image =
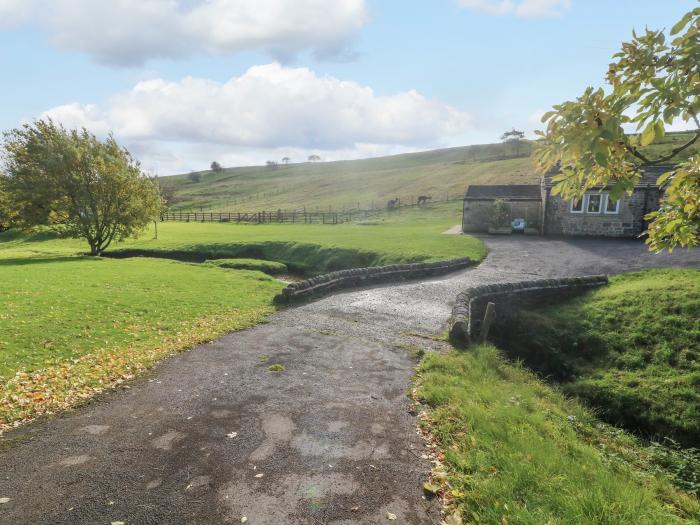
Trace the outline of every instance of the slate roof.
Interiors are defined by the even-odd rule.
[[[663,164],[661,165],[647,166],[643,167],[643,173],[641,179],[635,186],[635,188],[641,188],[656,187],[656,181],[660,175],[669,171],[673,170],[675,166],[670,164]],[[560,172],[557,170],[553,170],[544,176],[543,180],[545,187],[550,188],[553,186],[552,177]]]
[[[540,185],[470,185],[465,196],[465,200],[493,200],[497,199],[516,200],[541,200]]]

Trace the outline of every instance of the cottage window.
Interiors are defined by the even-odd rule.
[[[600,194],[592,194],[587,196],[587,213],[600,213],[601,209],[602,199],[603,196]]]
[[[571,213],[582,213],[583,211],[583,198],[578,200],[577,201],[575,198],[571,199],[571,204],[570,209]]]
[[[607,193],[605,196],[605,203],[604,214],[619,214],[620,200],[614,201]]]

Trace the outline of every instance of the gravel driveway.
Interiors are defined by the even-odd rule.
[[[0,506],[1,524],[200,524],[241,523],[244,516],[249,524],[427,524],[439,522],[437,505],[422,498],[421,485],[429,469],[406,395],[416,362],[410,354],[410,346],[439,347],[445,345],[430,338],[443,332],[456,292],[474,283],[503,282],[527,278],[619,272],[657,266],[700,266],[700,251],[678,251],[672,255],[649,255],[642,244],[634,241],[562,240],[511,237],[486,239],[491,254],[481,266],[438,279],[345,292],[276,314],[268,324],[231,334],[165,361],[150,375],[75,412],[8,434],[0,450],[0,498],[11,498]],[[269,364],[284,364],[283,372],[269,372]]]

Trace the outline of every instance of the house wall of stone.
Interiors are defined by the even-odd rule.
[[[487,232],[489,228],[493,211],[494,200],[488,199],[482,200],[465,200],[463,211],[463,232]],[[541,203],[534,200],[516,200],[510,201],[506,200],[510,210],[510,220],[517,218],[525,218],[528,228],[540,229],[541,221]]]
[[[583,213],[571,213],[570,208],[570,201],[557,196],[552,196],[550,192],[546,192],[546,203],[544,216],[545,234],[555,235],[627,237],[636,237],[642,233],[647,226],[643,215],[659,208],[659,190],[655,188],[641,189],[635,189],[631,196],[625,195],[621,201],[618,214],[589,213],[584,209]]]

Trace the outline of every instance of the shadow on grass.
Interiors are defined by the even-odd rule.
[[[87,260],[99,260],[101,258],[76,255],[77,256],[38,257],[8,258],[0,259],[0,266],[20,266],[36,264],[41,264],[59,262],[79,262]]]

